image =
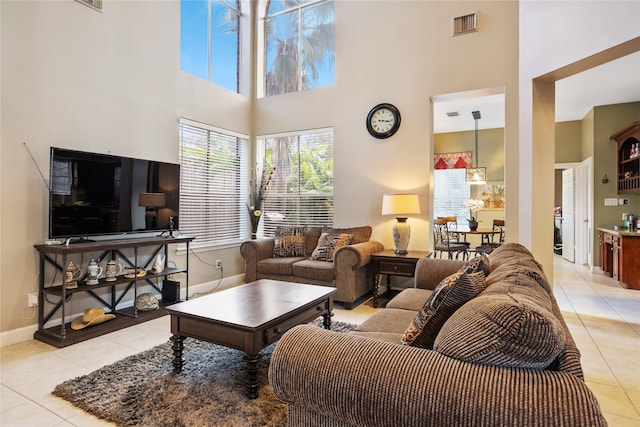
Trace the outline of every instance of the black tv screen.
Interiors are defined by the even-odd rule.
[[[176,164],[110,155],[84,152],[51,147],[50,170],[49,238],[64,238],[142,232],[164,231],[169,229],[170,217],[173,221],[173,228],[178,228],[180,175],[180,165]]]

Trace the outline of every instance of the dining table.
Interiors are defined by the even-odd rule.
[[[490,242],[492,241],[491,237],[500,234],[500,230],[488,229],[484,229],[480,228],[473,230],[462,228],[457,229],[448,231],[452,235],[460,235],[464,236],[464,242],[468,242],[468,236],[480,236],[481,242],[484,243],[486,238],[488,238]]]

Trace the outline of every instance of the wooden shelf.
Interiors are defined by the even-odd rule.
[[[188,299],[188,275],[189,243],[196,238],[190,236],[166,237],[155,236],[143,238],[130,238],[80,243],[67,245],[50,245],[44,244],[34,245],[39,254],[38,330],[34,334],[34,338],[57,347],[64,347],[165,315],[166,311],[165,307],[173,302],[160,302],[160,309],[148,312],[137,311],[134,307],[118,308],[125,305],[121,300],[133,290],[132,296],[138,294],[138,284],[148,283],[159,293],[166,293],[156,284],[159,280],[175,274],[182,273],[186,275],[186,293]],[[103,251],[102,259],[109,255],[110,260],[123,255],[122,250],[131,250],[134,254],[131,261],[124,257],[130,265],[136,264],[145,268],[153,262],[155,256],[164,250],[164,269],[157,274],[148,269],[146,275],[135,277],[118,276],[113,282],[102,278],[94,286],[79,280],[77,288],[67,289],[63,286],[64,274],[57,274],[64,271],[68,255]],[[90,295],[106,312],[117,315],[114,319],[76,331],[70,328],[71,322],[65,309],[66,305],[73,296],[81,292]],[[187,246],[185,268],[168,268],[168,245],[182,242]],[[55,270],[54,276],[61,282],[45,287],[46,268]],[[49,328],[44,327],[56,313],[60,315],[60,324]],[[138,248],[152,247],[152,254],[144,253],[145,262],[139,258]],[[104,298],[93,291],[99,289],[110,289],[110,297]],[[115,291],[120,286],[119,296]]]
[[[167,315],[166,307],[173,303],[168,303],[160,302],[160,308],[157,310],[142,312],[138,311],[137,317],[134,317],[134,311],[133,307],[116,312],[116,318],[103,323],[78,330],[70,329],[71,322],[65,323],[66,334],[64,339],[61,338],[61,326],[56,326],[36,331],[33,338],[59,348],[65,347],[131,326]],[[166,336],[170,336],[169,329]]]
[[[640,121],[636,121],[627,126],[614,134],[609,138],[617,143],[617,175],[618,173],[617,186],[618,194],[640,193],[640,156],[630,158],[631,149],[638,144],[640,140]]]

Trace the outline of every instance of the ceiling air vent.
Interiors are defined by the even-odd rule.
[[[453,18],[452,27],[452,35],[454,36],[477,31],[477,17],[476,13],[472,13],[474,14],[470,14]]]
[[[454,111],[455,112],[448,112],[445,114],[449,117],[455,117],[459,116],[459,113]]]
[[[84,4],[93,8],[93,9],[101,11],[102,9],[102,0],[75,0],[78,2]]]

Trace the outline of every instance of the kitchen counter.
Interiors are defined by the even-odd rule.
[[[623,236],[636,237],[640,237],[640,232],[633,230],[622,229],[616,230],[612,228],[598,227],[598,230],[601,231],[614,235]]]
[[[633,289],[640,290],[640,232],[624,229],[616,230],[609,228],[598,227],[599,237],[600,264],[602,269],[605,274],[619,281],[623,287]]]

